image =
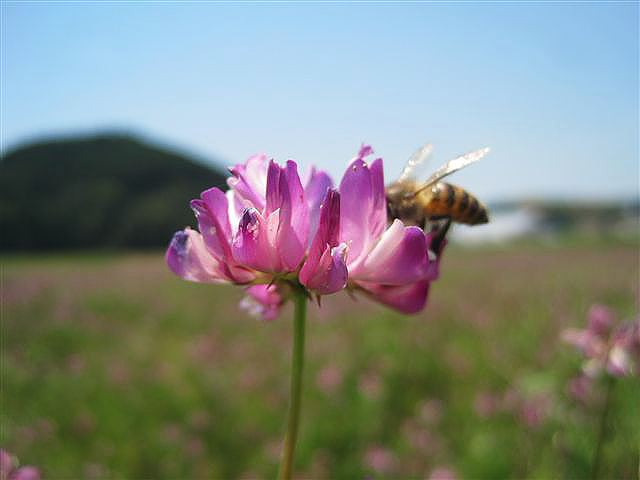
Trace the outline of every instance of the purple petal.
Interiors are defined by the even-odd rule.
[[[305,197],[309,213],[309,233],[308,238],[310,242],[314,237],[320,217],[322,203],[328,191],[333,185],[331,178],[326,173],[317,171],[312,167],[308,173],[308,177],[304,183]]]
[[[357,155],[357,158],[362,159],[363,159],[367,156],[373,154],[373,150],[371,146],[363,144],[362,145]]]
[[[302,284],[308,288],[322,294],[333,293],[345,287],[348,273],[345,262],[347,247],[343,242],[338,248],[337,243],[340,221],[340,194],[334,190],[328,190],[322,207],[320,220],[317,231],[311,246],[306,260],[300,271],[299,277]]]
[[[191,206],[198,221],[198,226],[206,244],[216,258],[227,263],[231,260],[230,242],[231,238],[231,230],[229,222],[227,196],[217,188],[213,188],[202,193],[200,199],[192,200]]]
[[[255,209],[246,209],[240,221],[238,230],[234,238],[232,246],[233,257],[237,263],[262,272],[274,272],[279,270],[279,262],[274,257],[274,252],[270,245],[268,240],[269,226],[260,213]]]
[[[306,205],[298,201],[294,208],[292,201],[292,191],[299,196],[302,195],[302,188],[293,161],[288,167],[288,171],[278,166],[275,162],[271,161],[268,168],[265,213],[268,223],[268,240],[272,250],[278,253],[281,261],[273,265],[274,271],[279,271],[283,268],[287,271],[293,271],[297,269],[304,257],[306,244],[306,231],[308,227],[306,215]],[[300,233],[305,237],[300,238],[294,228],[294,224],[306,230]],[[300,218],[294,221],[294,214],[297,214]]]
[[[417,227],[405,227],[401,221],[396,219],[386,232],[382,236],[377,244],[367,256],[359,267],[350,270],[350,277],[359,280],[389,285],[404,285],[425,279],[434,280],[427,275],[431,272],[429,259],[427,253],[427,242],[424,232]]]
[[[230,171],[233,176],[227,179],[227,184],[242,198],[261,211],[264,210],[267,172],[267,157],[263,154],[258,154],[251,157],[243,164],[231,168]]]
[[[214,218],[216,218],[226,238],[231,238],[231,231],[228,212],[229,210],[228,201],[225,193],[219,189],[214,187],[203,192],[200,196],[203,202],[204,202]]]
[[[288,220],[280,217],[277,239],[274,248],[279,254],[282,266],[285,271],[294,271],[298,269],[304,258],[305,252],[305,246],[296,234],[290,222],[290,215]]]
[[[284,172],[286,177],[289,190],[289,194],[292,204],[292,213],[291,224],[294,231],[299,242],[306,247],[307,243],[307,238],[309,231],[309,216],[308,207],[305,198],[305,193],[297,171],[297,166],[295,162],[288,160]]]
[[[340,194],[334,190],[328,190],[321,208],[320,222],[310,250],[310,256],[317,255],[323,250],[325,243],[332,247],[338,245],[338,238],[340,227],[340,211],[341,207],[340,198]]]
[[[347,246],[343,243],[338,246],[332,248],[327,246],[315,265],[315,269],[302,269],[299,277],[302,284],[309,289],[323,295],[334,293],[342,289],[346,286],[348,275],[348,271],[345,263]]]
[[[333,183],[330,177],[324,172],[318,171],[313,167],[308,170],[304,184],[304,191],[306,200],[310,211],[314,210],[314,206],[318,209],[318,213],[328,189],[333,187]]]
[[[614,313],[608,308],[601,305],[593,305],[589,310],[587,314],[588,324],[588,329],[595,334],[604,338],[608,337],[614,320]]]
[[[383,233],[387,225],[387,213],[382,158],[377,158],[370,166],[373,203],[369,221],[369,226],[372,237],[375,238]]]
[[[201,235],[197,232],[187,227],[184,231],[180,231],[175,233],[173,238],[166,253],[165,259],[169,268],[173,273],[182,278],[189,281],[208,283],[226,282],[230,281],[223,271],[223,264],[210,254],[205,245]]]
[[[281,168],[272,159],[268,165],[266,185],[266,202],[264,211],[264,215],[267,216],[276,210],[282,207],[285,203],[290,205],[289,191],[287,182]]]
[[[254,278],[254,274],[247,274],[247,270],[235,262],[231,249],[231,228],[229,222],[227,196],[217,188],[212,188],[202,193],[200,199],[192,200],[191,205],[197,219],[200,232],[209,251],[220,264],[220,269],[231,282],[241,284],[246,283]]]
[[[283,301],[275,286],[258,285],[250,287],[245,290],[246,296],[241,302],[241,307],[245,309],[252,315],[260,317],[266,321],[274,321],[277,317]]]
[[[601,356],[606,350],[606,344],[599,336],[595,335],[589,330],[582,330],[570,328],[562,331],[561,334],[561,339],[574,347],[587,357],[594,357]]]
[[[363,291],[374,300],[405,314],[413,314],[422,311],[426,304],[430,283],[427,279],[408,285],[393,286],[377,284],[371,284],[364,282],[357,282]]]
[[[350,266],[358,263],[362,255],[367,253],[367,247],[369,246],[371,234],[369,226],[369,220],[373,204],[373,197],[371,175],[368,166],[360,159],[355,159],[348,167],[343,177],[339,188],[341,199],[340,241],[345,242],[349,248],[349,262]]]
[[[225,194],[228,204],[228,213],[231,232],[235,232],[237,231],[240,219],[247,208],[253,208],[253,204],[240,197],[233,189],[229,189]]]

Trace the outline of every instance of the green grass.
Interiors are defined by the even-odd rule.
[[[584,326],[586,310],[594,303],[608,304],[622,320],[629,321],[638,314],[638,247],[579,245],[569,248],[522,245],[518,247],[472,249],[448,248],[438,282],[433,285],[427,309],[420,316],[404,317],[364,300],[354,302],[343,294],[323,298],[322,309],[310,306],[301,425],[294,472],[301,478],[425,478],[437,467],[447,467],[462,478],[584,478],[589,476],[605,385],[599,382],[585,404],[566,395],[567,382],[580,371],[580,357],[559,340],[559,331],[568,326]],[[291,308],[287,307],[278,321],[268,325],[249,317],[236,306],[243,293],[237,287],[190,284],[168,274],[161,255],[67,255],[2,259],[2,375],[0,444],[26,464],[39,466],[45,478],[273,478],[276,473],[287,410],[291,333]],[[604,452],[602,478],[637,478],[640,417],[637,406],[640,390],[638,379],[622,379],[615,384]]]

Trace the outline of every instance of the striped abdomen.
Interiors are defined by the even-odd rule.
[[[426,190],[421,194],[427,196],[422,203],[426,217],[431,220],[446,218],[450,218],[454,222],[472,225],[486,223],[488,222],[487,209],[477,199],[477,198],[461,188],[444,182],[439,182],[429,189]]]

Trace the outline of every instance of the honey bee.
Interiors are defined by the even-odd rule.
[[[407,225],[416,225],[424,230],[428,228],[438,231],[439,235],[438,247],[452,222],[473,225],[488,223],[487,209],[477,198],[462,188],[440,181],[445,177],[479,160],[489,152],[489,148],[478,150],[458,157],[446,163],[439,168],[423,183],[419,183],[413,178],[415,169],[425,161],[432,151],[432,145],[428,144],[422,147],[411,157],[398,180],[386,187],[387,213],[390,222],[397,218]]]

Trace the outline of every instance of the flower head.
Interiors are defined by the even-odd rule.
[[[290,160],[282,167],[263,155],[252,156],[244,164],[231,167],[227,193],[215,188],[204,191],[191,205],[198,222],[198,231],[188,228],[175,234],[166,253],[166,261],[172,272],[186,280],[209,283],[230,283],[248,287],[244,306],[268,319],[274,319],[285,300],[288,286],[301,284],[308,292],[319,296],[334,293],[345,288],[362,292],[379,302],[405,313],[416,313],[424,307],[430,283],[437,278],[438,256],[429,252],[432,236],[413,226],[405,226],[399,219],[388,224],[383,175],[382,160],[378,158],[368,165],[364,159],[373,153],[371,147],[363,146],[348,167],[337,191],[327,174],[312,169],[303,181],[299,176],[296,163]]]
[[[613,314],[608,308],[598,305],[593,305],[587,315],[587,329],[566,329],[561,334],[562,339],[579,350],[586,359],[583,369],[587,376],[593,377],[603,372],[615,377],[631,375],[640,370],[640,317],[635,323],[613,330],[614,318]]]

